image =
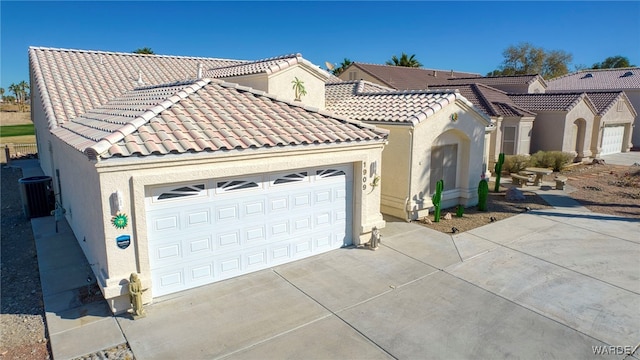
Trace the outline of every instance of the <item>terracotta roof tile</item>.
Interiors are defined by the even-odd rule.
[[[457,90],[418,90],[404,91],[392,90],[369,83],[370,82],[362,81],[347,81],[340,83],[326,84],[325,88],[327,109],[337,114],[363,121],[412,123],[416,124],[423,121],[443,108],[457,100],[465,102],[469,107],[474,107],[472,103],[467,100]],[[479,111],[481,115],[486,116],[483,112]]]
[[[477,83],[490,86],[503,85],[529,85],[537,80],[546,86],[547,84],[541,76],[537,74],[530,74],[528,75],[497,76],[489,77],[468,77],[448,78],[445,83],[452,84],[462,84]]]
[[[458,90],[463,96],[477,107],[488,115],[493,117],[502,116],[517,116],[521,117],[526,116],[535,116],[535,113],[518,106],[511,100],[506,92],[480,83],[473,83],[475,78],[467,80],[471,83],[455,85],[448,83],[440,85],[432,85],[431,90],[436,88],[445,89],[449,88]]]
[[[84,151],[90,158],[127,157],[125,156],[226,150],[309,144],[372,141],[384,141],[389,133],[369,125],[351,121],[336,115],[328,115],[306,110],[297,104],[280,101],[262,93],[217,80],[204,79],[196,81],[141,88],[130,91],[108,103],[56,128],[52,132],[80,151]],[[113,112],[110,118],[97,119],[92,115],[107,111]],[[126,109],[139,109],[118,115],[117,110]],[[147,121],[139,122],[149,114],[153,115]],[[173,102],[166,99],[178,100]]]
[[[31,47],[28,52],[35,84],[40,89],[39,93],[44,96],[42,100],[51,128],[84,114],[90,110],[101,106],[124,93],[142,85],[167,83],[196,78],[198,63],[208,68],[218,67],[244,63],[247,61],[225,59],[155,55],[145,55],[128,53]]]
[[[530,111],[536,112],[543,111],[569,111],[579,103],[584,100],[594,111],[596,113],[595,107],[585,93],[539,93],[535,94],[510,94],[508,95],[515,104]]]
[[[640,89],[640,67],[633,67],[629,68],[605,69],[593,69],[583,70],[549,80],[547,90],[550,91],[562,91],[566,90],[570,91],[583,90],[613,90]]]

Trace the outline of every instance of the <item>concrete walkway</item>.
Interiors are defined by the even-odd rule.
[[[443,234],[414,223],[388,218],[379,250],[343,249],[157,299],[147,307],[147,317],[135,321],[126,316],[111,316],[103,299],[85,299],[94,281],[89,266],[66,222],[61,222],[56,233],[53,217],[32,219],[40,267],[47,320],[54,360],[69,359],[127,342],[137,359],[281,359],[285,358],[338,359],[408,359],[439,358],[472,359],[521,358],[602,359],[593,350],[615,354],[609,358],[640,359],[640,273],[640,221],[584,211],[562,200],[562,193],[545,193],[557,201],[558,208],[525,213],[456,235]]]

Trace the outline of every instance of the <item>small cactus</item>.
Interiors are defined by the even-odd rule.
[[[504,153],[499,153],[499,158],[495,165],[495,172],[496,178],[494,192],[499,192],[501,175],[502,171],[502,167],[505,159]]]
[[[483,180],[481,180],[478,187],[478,210],[481,211],[487,211],[487,199],[489,190],[487,181]]]
[[[440,218],[441,206],[442,193],[443,189],[443,184],[444,184],[443,180],[439,180],[436,184],[436,191],[434,195],[433,193],[432,200],[432,201],[434,205],[434,222],[439,222]]]
[[[464,211],[464,207],[462,205],[458,205],[456,209],[456,217],[463,217]]]

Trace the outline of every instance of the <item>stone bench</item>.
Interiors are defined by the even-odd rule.
[[[512,173],[510,174],[512,180],[512,184],[518,187],[521,187],[529,182],[533,180],[528,176]]]
[[[556,185],[556,189],[559,190],[564,190],[564,186],[566,185],[567,177],[563,176],[557,176],[553,179],[555,179]]]

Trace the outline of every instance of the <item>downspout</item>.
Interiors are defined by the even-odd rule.
[[[409,154],[409,165],[408,188],[408,193],[405,204],[405,209],[407,213],[407,217],[406,221],[411,223],[411,186],[412,182],[413,164],[413,125],[410,127],[409,134],[410,135],[409,142],[410,149]]]

